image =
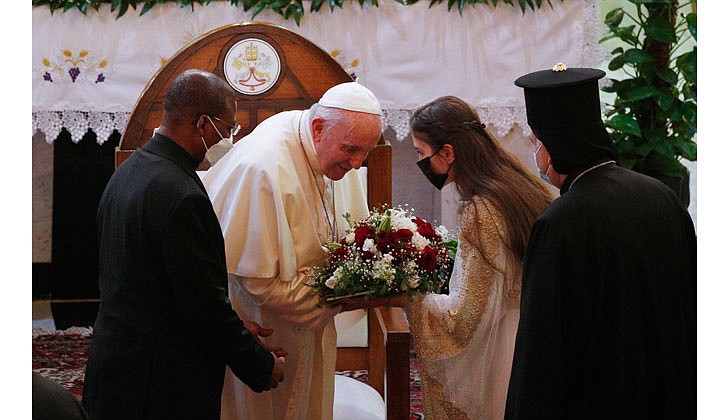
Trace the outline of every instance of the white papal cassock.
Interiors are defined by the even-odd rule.
[[[302,419],[332,419],[336,338],[333,320],[334,309],[317,307],[318,298],[310,293],[304,270],[321,262],[324,257],[323,247],[332,237],[326,214],[337,215],[337,224],[341,233],[347,225],[341,215],[347,211],[355,218],[367,216],[365,185],[356,170],[352,170],[341,180],[333,183],[323,176],[316,160],[307,110],[282,112],[265,120],[250,134],[237,142],[232,150],[202,177],[219,219],[225,242],[231,301],[234,308],[242,319],[256,321],[261,325],[275,330],[272,337],[265,339],[266,344],[283,347],[288,353],[284,369],[285,380],[277,389],[259,395],[251,391],[227,369],[222,400],[222,419]],[[332,194],[336,199],[336,205],[332,206]]]

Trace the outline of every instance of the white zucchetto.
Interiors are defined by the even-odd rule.
[[[382,115],[382,111],[378,100],[370,90],[356,82],[345,82],[332,87],[326,91],[318,102],[318,104],[323,106],[378,115]]]

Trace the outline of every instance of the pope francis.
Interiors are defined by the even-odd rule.
[[[273,335],[265,340],[270,347],[283,347],[288,353],[284,370],[286,380],[273,392],[257,395],[227,371],[222,400],[222,419],[291,420],[331,419],[333,415],[334,371],[336,355],[336,335],[333,318],[338,309],[317,306],[318,298],[310,293],[304,270],[321,262],[324,257],[323,245],[337,237],[347,227],[341,215],[348,211],[354,218],[367,215],[366,189],[358,170],[381,136],[381,107],[371,91],[355,81],[332,86],[309,110],[282,112],[263,121],[205,174],[203,180],[220,222],[225,240],[231,301],[239,316],[274,329]]]

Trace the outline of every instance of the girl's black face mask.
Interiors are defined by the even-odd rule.
[[[430,159],[442,149],[441,147],[431,155],[418,161],[417,165],[420,169],[426,178],[439,190],[441,190],[445,183],[448,177],[448,173],[440,174],[435,174],[432,170]]]

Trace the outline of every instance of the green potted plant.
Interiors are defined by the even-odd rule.
[[[673,188],[687,208],[689,201],[689,170],[680,162],[683,158],[694,162],[697,158],[697,146],[694,140],[697,128],[697,16],[695,12],[695,3],[676,0],[629,0],[634,6],[633,11],[618,7],[608,13],[604,20],[610,32],[601,42],[618,38],[620,45],[611,52],[612,58],[608,66],[611,71],[621,71],[627,76],[622,80],[611,79],[612,85],[602,89],[615,95],[613,103],[607,104],[605,125],[614,140],[620,165],[657,178]]]

